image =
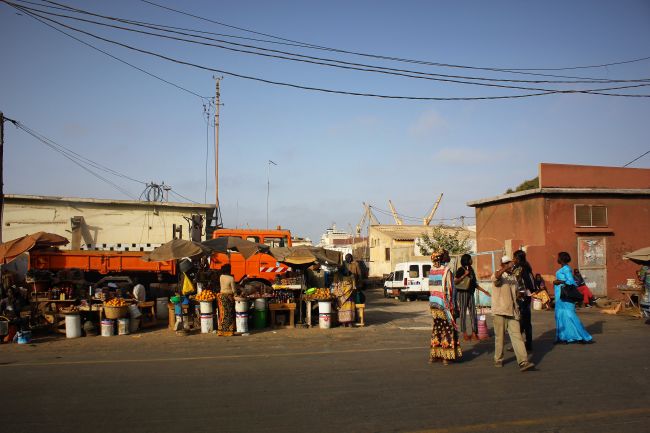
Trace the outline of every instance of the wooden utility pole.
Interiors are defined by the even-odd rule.
[[[4,148],[3,150],[4,142],[4,120],[5,122],[4,114],[0,111],[0,243],[2,243],[3,214],[4,206],[4,201],[3,162],[3,156]]]

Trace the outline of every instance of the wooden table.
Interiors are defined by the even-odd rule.
[[[643,288],[629,287],[625,288],[618,288],[619,292],[624,295],[626,300],[625,305],[629,303],[631,307],[638,311],[641,316],[643,316],[641,309],[639,304],[635,304],[632,298],[635,294],[639,300],[643,292]]]
[[[65,333],[65,315],[60,312],[63,308],[77,304],[78,300],[74,299],[64,300],[36,299],[29,302],[32,304],[32,315],[38,310],[40,313],[50,325],[53,330],[60,333]]]
[[[297,304],[293,303],[270,303],[269,308],[271,315],[271,324],[272,328],[276,328],[276,322],[275,320],[277,311],[287,311],[289,315],[289,325],[285,328],[291,328],[295,327],[294,317]]]

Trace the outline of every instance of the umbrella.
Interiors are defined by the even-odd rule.
[[[268,252],[270,246],[245,240],[238,237],[229,236],[225,236],[203,241],[201,244],[216,252],[226,253],[230,250],[239,252],[247,259],[259,252]]]
[[[271,255],[281,262],[298,265],[312,263],[319,263],[325,265],[341,265],[341,252],[330,250],[320,247],[298,246],[300,247],[291,247],[275,248],[271,249]]]
[[[141,259],[148,262],[154,262],[167,261],[185,258],[186,257],[192,257],[203,254],[209,254],[212,250],[200,243],[187,240],[175,239],[162,245],[151,252],[142,256]]]
[[[623,259],[628,259],[638,264],[646,265],[650,265],[650,247],[646,247],[623,255]]]
[[[45,248],[54,246],[65,245],[69,243],[68,239],[62,236],[56,234],[44,232],[38,232],[33,234],[24,236],[7,242],[0,245],[0,264],[5,264],[9,263],[22,254],[36,248]]]

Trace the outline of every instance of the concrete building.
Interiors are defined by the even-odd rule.
[[[621,297],[616,285],[625,284],[627,278],[634,278],[637,265],[622,259],[622,254],[650,245],[650,169],[584,166],[542,163],[539,167],[539,188],[475,201],[467,203],[476,209],[477,235],[477,247],[479,252],[503,250],[510,255],[515,249],[524,248],[535,272],[543,274],[547,282],[551,282],[558,267],[556,260],[558,252],[567,251],[572,257],[571,267],[580,269],[592,291],[599,296]],[[491,264],[479,257],[477,270],[480,276],[491,272]]]
[[[418,225],[372,225],[369,229],[369,246],[370,252],[369,277],[381,277],[392,272],[396,264],[401,262],[419,260],[428,260],[429,256],[424,256],[418,251],[417,242],[425,233],[431,235],[433,227]],[[450,232],[462,232],[461,236],[469,238],[471,244],[473,245],[475,233],[463,227],[453,227],[445,226],[444,230]]]
[[[66,237],[70,240],[69,249],[99,249],[129,251],[149,250],[172,239],[174,234],[174,225],[177,229],[177,236],[190,240],[190,222],[192,215],[200,215],[208,222],[214,209],[214,205],[204,204],[146,202],[140,201],[57,197],[7,194],[5,198],[3,218],[2,237],[4,241],[14,239],[24,235],[40,231],[55,233]],[[204,232],[201,238],[205,239]]]

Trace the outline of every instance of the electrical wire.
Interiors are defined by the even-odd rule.
[[[602,89],[566,90],[542,91],[543,92],[514,95],[467,97],[425,97],[390,95],[338,90],[307,86],[271,80],[227,71],[180,60],[151,51],[146,50],[99,36],[89,32],[67,25],[55,20],[27,11],[22,6],[12,6],[49,27],[55,27],[45,21],[51,22],[68,29],[90,36],[94,38],[138,52],[156,57],[176,63],[200,69],[249,80],[282,86],[326,93],[389,99],[430,101],[452,101],[513,99],[562,93],[586,93],[648,86],[649,84],[643,84]],[[611,94],[607,96],[621,96],[626,97],[630,95]],[[650,95],[633,95],[640,97],[650,97]]]
[[[624,165],[623,166],[623,167],[627,167],[638,160],[645,156],[645,155],[650,154],[650,150],[647,151],[638,157],[628,163]]]
[[[396,57],[370,54],[327,47],[285,38],[244,28],[231,25],[158,4],[149,0],[139,0],[145,3],[180,14],[216,24],[250,33],[273,38],[279,40],[296,44],[305,48],[309,48],[343,53],[355,55],[409,63],[425,64],[433,66],[438,66],[454,68],[485,70],[499,72],[512,72],[510,73],[533,71],[555,71],[602,68],[612,66],[640,62],[650,59],[650,56],[634,59],[615,62],[592,65],[577,66],[557,68],[505,68],[483,67],[460,65],[409,59],[405,59]],[[43,0],[49,3],[56,3],[49,0]]]
[[[17,121],[6,118],[9,121],[15,125],[16,127],[62,155],[73,163],[89,173],[93,176],[112,186],[121,193],[134,200],[137,200],[130,192],[108,179],[95,172],[79,161],[79,159],[72,156],[65,151],[50,143],[51,140],[34,131]]]
[[[484,86],[511,88],[519,90],[542,91],[548,91],[552,89],[545,89],[514,86],[496,85],[485,83],[477,83],[457,80],[475,80],[491,82],[507,82],[540,84],[544,83],[563,84],[631,83],[650,82],[649,78],[628,80],[599,80],[601,79],[563,81],[559,80],[518,80],[429,73],[404,69],[399,69],[344,61],[335,59],[309,56],[290,52],[268,49],[252,45],[240,44],[220,39],[211,38],[178,31],[167,30],[156,25],[136,23],[135,21],[98,14],[74,8],[73,11],[131,25],[207,40],[233,45],[240,48],[235,48],[218,44],[203,42],[109,24],[73,16],[53,13],[37,9],[20,6],[34,13],[38,12],[51,16],[75,20],[116,29],[168,39],[218,48],[231,51],[279,59],[345,69],[386,74],[410,78]],[[263,52],[251,51],[251,49],[265,51]],[[6,2],[11,5],[17,4],[12,2]]]
[[[172,189],[170,189],[169,192],[189,202],[196,204],[202,204],[189,198],[177,192]]]

